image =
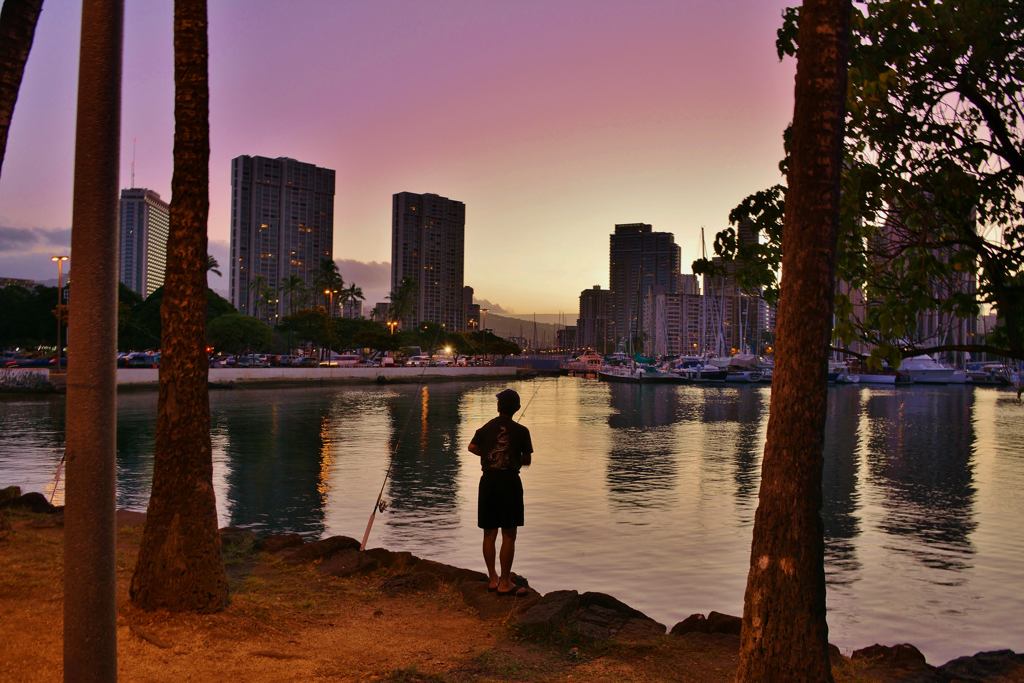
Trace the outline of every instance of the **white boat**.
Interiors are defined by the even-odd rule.
[[[911,377],[915,383],[932,384],[947,384],[953,382],[955,370],[943,365],[927,355],[922,355],[909,358],[903,360],[900,369]],[[966,374],[962,373],[961,383],[966,379]]]
[[[674,384],[687,383],[688,379],[675,373],[663,371],[653,366],[640,364],[635,367],[623,366],[612,366],[603,368],[597,373],[600,380],[609,382]]]

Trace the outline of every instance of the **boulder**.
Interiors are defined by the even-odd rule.
[[[58,509],[50,504],[42,493],[36,492],[31,492],[0,502],[0,509],[16,509],[29,511],[35,513],[54,514]]]
[[[884,646],[877,643],[871,646],[852,652],[851,660],[860,661],[873,665],[879,665],[894,668],[917,668],[926,664],[926,658],[916,647],[910,644],[900,644],[892,646]]]
[[[645,643],[650,642],[666,634],[666,626],[648,619],[629,618],[618,631],[614,634],[613,639],[616,641],[626,643]]]
[[[630,617],[624,613],[595,604],[591,604],[579,612],[576,616],[575,630],[584,637],[601,640],[610,638],[622,628]]]
[[[393,552],[383,548],[372,548],[365,551],[365,554],[377,560],[379,568],[391,571],[396,571],[400,572],[412,567],[420,561],[419,558],[406,551],[398,552]]]
[[[438,576],[432,573],[405,573],[392,576],[384,581],[379,588],[383,593],[400,594],[406,594],[426,592],[432,592],[438,590],[440,583]]]
[[[458,567],[430,560],[421,559],[412,567],[411,572],[416,573],[430,573],[436,575],[442,582],[458,585],[468,581],[489,581],[488,576],[482,572]]]
[[[988,681],[1011,680],[1024,680],[1024,654],[1015,654],[1011,649],[996,651],[982,652],[970,657],[960,657],[938,667],[937,671],[944,679],[959,681],[966,683],[983,683]]]
[[[928,665],[923,654],[911,644],[900,644],[892,646],[875,645],[852,652],[851,660],[860,663],[873,679],[885,683],[942,683],[944,679],[937,673],[935,667]]]
[[[515,627],[525,633],[549,633],[558,629],[575,612],[579,604],[579,593],[574,590],[560,590],[547,593],[537,601],[528,609],[521,613],[515,623]]]
[[[255,551],[259,551],[259,540],[256,534],[252,530],[236,527],[229,526],[219,529],[221,539],[222,551],[231,551],[235,550],[242,551],[249,549]]]
[[[293,548],[303,545],[304,541],[300,534],[294,533],[289,534],[271,534],[260,539],[260,550],[264,552],[276,553],[286,549]]]
[[[22,496],[20,486],[8,486],[0,490],[0,505],[4,502]]]
[[[285,562],[289,564],[298,564],[326,558],[341,550],[350,549],[358,549],[361,545],[359,541],[345,536],[333,536],[328,538],[304,544],[281,552]]]
[[[349,548],[337,552],[322,561],[318,567],[319,572],[338,577],[346,577],[358,574],[367,574],[377,569],[378,561],[372,557],[355,549]]]
[[[458,586],[464,603],[476,609],[479,617],[483,620],[505,619],[527,611],[542,598],[536,591],[528,589],[526,595],[519,597],[504,596],[500,597],[488,590],[489,580],[479,581],[467,581]]]
[[[650,617],[639,611],[634,609],[610,595],[597,592],[586,592],[580,596],[580,606],[585,609],[593,605],[621,613],[627,617],[645,619],[653,621]]]
[[[707,620],[708,632],[713,633],[724,633],[741,636],[742,618],[712,611],[708,615]]]
[[[670,632],[672,635],[681,636],[690,633],[710,633],[707,620],[704,615],[699,613],[691,615],[682,621],[673,626]]]

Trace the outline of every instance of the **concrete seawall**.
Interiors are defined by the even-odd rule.
[[[209,368],[209,383],[216,385],[244,384],[251,387],[257,385],[359,384],[380,383],[416,383],[420,381],[446,381],[501,379],[516,378],[516,367],[407,367],[385,368],[272,368]],[[157,388],[159,377],[157,369],[132,369],[118,368],[117,373],[118,389],[145,388]]]

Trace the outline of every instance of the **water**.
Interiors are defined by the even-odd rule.
[[[918,387],[901,388],[841,387],[831,389],[824,473],[824,509],[830,640],[847,651],[876,643],[913,642],[935,664],[980,651],[1004,648],[1024,651],[1019,565],[1024,549],[1024,411],[1012,392],[992,388]],[[563,377],[511,384],[529,405],[523,422],[532,430],[536,464],[524,472],[527,519],[519,537],[515,567],[541,592],[565,588],[609,592],[670,627],[693,612],[741,613],[770,397],[769,387],[635,386]],[[383,495],[391,507],[377,518],[369,542],[466,567],[483,568],[474,511],[479,461],[465,449],[476,428],[494,416],[494,394],[508,384],[478,382],[396,386],[221,391],[211,394],[214,475],[221,524],[250,527],[260,532],[298,532],[310,538],[338,534],[361,537],[393,449],[396,469]],[[64,399],[58,397],[0,400],[0,485],[18,484],[27,490],[48,490],[63,445]],[[118,410],[118,507],[145,510],[150,486],[157,394],[121,393]]]

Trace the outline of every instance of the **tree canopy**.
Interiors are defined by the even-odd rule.
[[[845,346],[857,341],[871,348],[873,358],[897,362],[904,356],[933,351],[983,351],[1024,359],[1024,85],[1024,0],[970,0],[943,4],[930,0],[873,0],[855,3],[853,11],[837,278],[848,286],[837,288],[835,342]],[[725,261],[740,262],[736,282],[749,290],[760,290],[769,301],[777,297],[786,186],[778,185],[747,197],[729,216],[731,227],[717,234],[713,250]],[[939,315],[950,321],[974,317],[987,306],[997,314],[997,326],[986,338],[957,343],[925,336],[917,325],[923,314]],[[787,9],[776,41],[780,57],[796,54],[799,8]],[[746,223],[764,242],[740,244],[737,228]],[[722,269],[706,259],[694,263],[695,273],[716,273]],[[779,165],[784,174],[788,168],[788,156]],[[865,302],[858,313],[859,295]]]

